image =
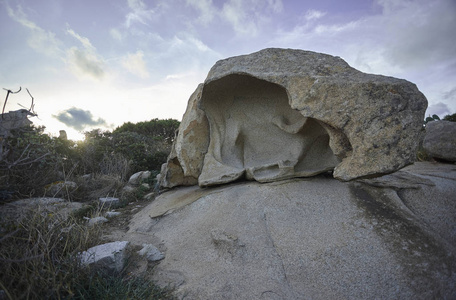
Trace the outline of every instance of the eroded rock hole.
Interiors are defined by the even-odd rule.
[[[296,177],[312,176],[333,169],[339,162],[329,146],[329,136],[325,129],[315,120],[311,118],[306,118],[290,107],[286,90],[278,85],[246,75],[230,75],[209,83],[204,88],[201,102],[210,124],[210,142],[199,181],[200,185],[212,185],[225,183],[233,181],[245,175],[247,179],[265,182]]]

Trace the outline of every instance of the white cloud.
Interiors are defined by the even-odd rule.
[[[223,13],[222,11],[223,16],[233,27],[233,28],[238,34],[243,35],[256,36],[258,32],[258,28],[256,24],[253,19],[248,17],[247,10],[247,5],[244,4],[242,0],[230,0],[223,5]]]
[[[412,1],[408,0],[375,0],[375,3],[381,6],[385,14],[393,13],[394,12],[402,9],[408,6],[413,3]]]
[[[73,30],[71,28],[67,28],[67,30],[66,32],[78,40],[83,46],[86,50],[94,52],[95,50],[95,48],[91,43],[88,38],[84,37],[83,37],[78,34]]]
[[[447,104],[440,102],[438,102],[438,103],[430,105],[429,106],[426,112],[426,116],[438,115],[441,119],[445,116],[449,114],[450,114],[450,110]]]
[[[281,0],[267,0],[268,6],[269,9],[272,10],[273,13],[279,13],[283,11],[283,4]]]
[[[123,36],[121,32],[117,29],[113,28],[109,31],[111,37],[115,40],[119,41],[119,42],[123,40]]]
[[[452,89],[448,91],[443,93],[442,98],[446,100],[451,100],[452,102],[456,102],[456,87],[452,88]]]
[[[146,9],[146,6],[142,0],[127,0],[128,6],[134,11],[141,11]]]
[[[385,8],[384,18],[388,19],[388,25],[385,29],[386,45],[386,50],[385,55],[391,62],[404,67],[426,67],[431,63],[437,63],[443,60],[448,64],[450,61],[455,62],[456,44],[456,40],[454,37],[456,30],[456,2],[449,0],[441,0],[443,1],[407,2],[403,3],[399,10],[392,10]]]
[[[230,0],[225,2],[222,9],[221,14],[224,19],[230,23],[236,33],[241,36],[245,36],[256,37],[261,30],[261,28],[271,20],[271,16],[280,13],[283,9],[283,5],[281,0],[270,0],[266,1],[258,0]]]
[[[315,28],[315,33],[316,33],[320,35],[326,34],[324,35],[332,35],[340,33],[346,31],[353,31],[359,28],[359,26],[358,22],[354,21],[351,22],[343,24],[327,25],[317,25]]]
[[[326,15],[326,12],[315,10],[312,9],[307,11],[304,17],[307,21],[310,21],[319,19]]]
[[[38,52],[49,56],[53,56],[61,54],[60,45],[60,41],[58,40],[53,32],[47,31],[37,25],[33,22],[28,19],[26,15],[23,11],[21,6],[19,4],[16,10],[14,10],[6,4],[7,11],[9,16],[14,20],[31,31],[31,35],[27,42],[29,46],[33,49]]]
[[[96,79],[101,79],[105,73],[103,69],[103,65],[101,61],[93,54],[88,51],[79,49],[77,47],[73,47],[67,50],[67,63],[71,72],[79,78],[82,79],[89,79],[87,78]]]
[[[125,58],[123,58],[121,62],[122,66],[126,69],[131,73],[141,78],[148,78],[150,75],[147,69],[146,64],[144,60],[144,54],[142,51],[138,50],[136,53],[132,54],[129,53]]]
[[[198,18],[198,21],[205,25],[211,22],[217,14],[216,8],[214,6],[212,2],[212,0],[186,0],[186,3],[191,6],[198,10],[200,14]]]
[[[103,60],[98,55],[95,47],[91,43],[89,39],[80,35],[70,28],[67,28],[66,32],[70,35],[76,39],[82,44],[82,48],[72,47],[67,50],[67,54],[66,63],[68,64],[70,71],[80,79],[96,79],[98,80],[104,77],[105,73]]]
[[[158,4],[156,10],[152,9],[149,9],[143,0],[127,0],[127,4],[131,11],[127,15],[125,24],[128,29],[135,23],[139,23],[144,25],[148,25],[148,22],[154,19],[154,18],[158,13],[159,8],[165,6],[165,4]]]

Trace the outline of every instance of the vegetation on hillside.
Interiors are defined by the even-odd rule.
[[[0,206],[19,198],[56,196],[48,193],[51,186],[68,181],[75,181],[78,187],[58,195],[69,200],[90,203],[89,209],[85,209],[65,218],[38,208],[26,213],[25,217],[18,220],[0,220],[0,295],[0,299],[173,299],[170,290],[157,287],[143,276],[132,276],[128,271],[128,266],[118,274],[108,274],[96,269],[81,265],[79,258],[80,253],[101,242],[99,227],[90,227],[84,218],[98,216],[100,212],[95,200],[100,197],[115,196],[119,197],[127,203],[145,195],[140,187],[132,194],[123,194],[122,190],[130,176],[137,171],[149,170],[157,175],[170,150],[179,122],[175,120],[162,120],[154,119],[147,122],[127,123],[112,131],[102,131],[98,129],[86,132],[84,141],[76,141],[50,136],[44,132],[44,127],[29,126],[13,130],[8,137],[2,140],[2,158],[0,162]]]
[[[104,175],[114,175],[124,182],[135,172],[147,170],[157,174],[169,154],[179,122],[171,119],[165,120],[154,119],[148,122],[132,123],[126,123],[112,131],[103,131],[99,129],[85,132],[85,139],[81,141],[74,141],[50,136],[44,132],[44,127],[37,127],[31,126],[14,130],[11,136],[6,139],[3,144],[5,156],[0,162],[0,199],[32,197],[43,196],[48,185],[58,181],[75,180],[83,175],[90,174],[95,176]]]
[[[127,263],[123,270],[114,272],[108,272],[103,269],[82,264],[80,258],[80,253],[91,247],[102,243],[100,227],[87,225],[84,220],[76,215],[51,214],[47,211],[39,207],[26,213],[16,221],[0,231],[0,299],[130,299],[174,299],[169,289],[163,289],[148,281],[144,275],[133,276],[128,272],[131,264]]]

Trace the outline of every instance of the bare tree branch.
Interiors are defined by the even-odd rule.
[[[34,110],[34,98],[29,91],[27,87],[26,89],[28,93],[32,99],[31,108],[30,106],[29,112],[33,113],[35,116],[36,114]]]
[[[21,90],[21,86],[17,92],[14,92],[8,89],[2,88],[7,91],[7,93],[4,104],[2,112],[2,119],[3,117],[3,116],[7,102],[8,98],[10,93],[13,94],[19,93]],[[32,98],[33,100],[33,97]]]

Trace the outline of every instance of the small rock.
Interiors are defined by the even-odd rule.
[[[12,221],[17,222],[23,219],[27,214],[27,212],[40,212],[44,214],[50,214],[55,215],[57,214],[65,219],[69,217],[70,215],[83,208],[85,204],[78,202],[69,202],[64,199],[60,198],[42,197],[44,198],[31,198],[14,201],[0,206],[0,220],[3,222]]]
[[[111,197],[106,197],[104,198],[99,198],[100,203],[105,206],[119,205],[120,204],[120,200],[119,198]]]
[[[141,182],[147,179],[151,176],[151,172],[149,171],[141,171],[136,173],[131,176],[128,182],[129,185],[138,186],[142,183]]]
[[[77,184],[75,182],[71,181],[59,181],[51,183],[45,186],[45,194],[53,197],[60,196],[64,196],[66,192],[70,192],[75,190],[77,188]]]
[[[122,213],[118,212],[107,212],[106,215],[107,218],[112,218],[120,215]]]
[[[436,121],[427,123],[426,128],[426,133],[424,141],[423,146],[428,155],[435,158],[441,159],[452,162],[456,162],[456,122],[444,121]]]
[[[139,251],[138,252],[139,255],[144,256],[148,259],[147,260],[152,262],[157,261],[164,259],[165,256],[153,245],[151,244],[143,244],[143,248]]]
[[[122,190],[122,192],[127,193],[131,193],[135,191],[136,189],[136,188],[130,185],[126,185]]]
[[[155,192],[152,192],[147,194],[142,198],[149,201],[154,199],[155,197]]]
[[[103,223],[108,222],[108,219],[104,217],[100,217],[102,216],[98,217],[97,217],[89,219],[88,225],[91,226]]]
[[[92,174],[84,174],[86,175],[82,175],[81,177],[84,181],[88,182],[88,181],[92,180],[93,176]]]
[[[100,245],[93,247],[82,253],[80,257],[81,263],[86,265],[95,264],[99,267],[108,271],[115,271],[119,272],[123,269],[126,257],[126,249],[129,244],[129,241],[117,241],[109,243]]]

